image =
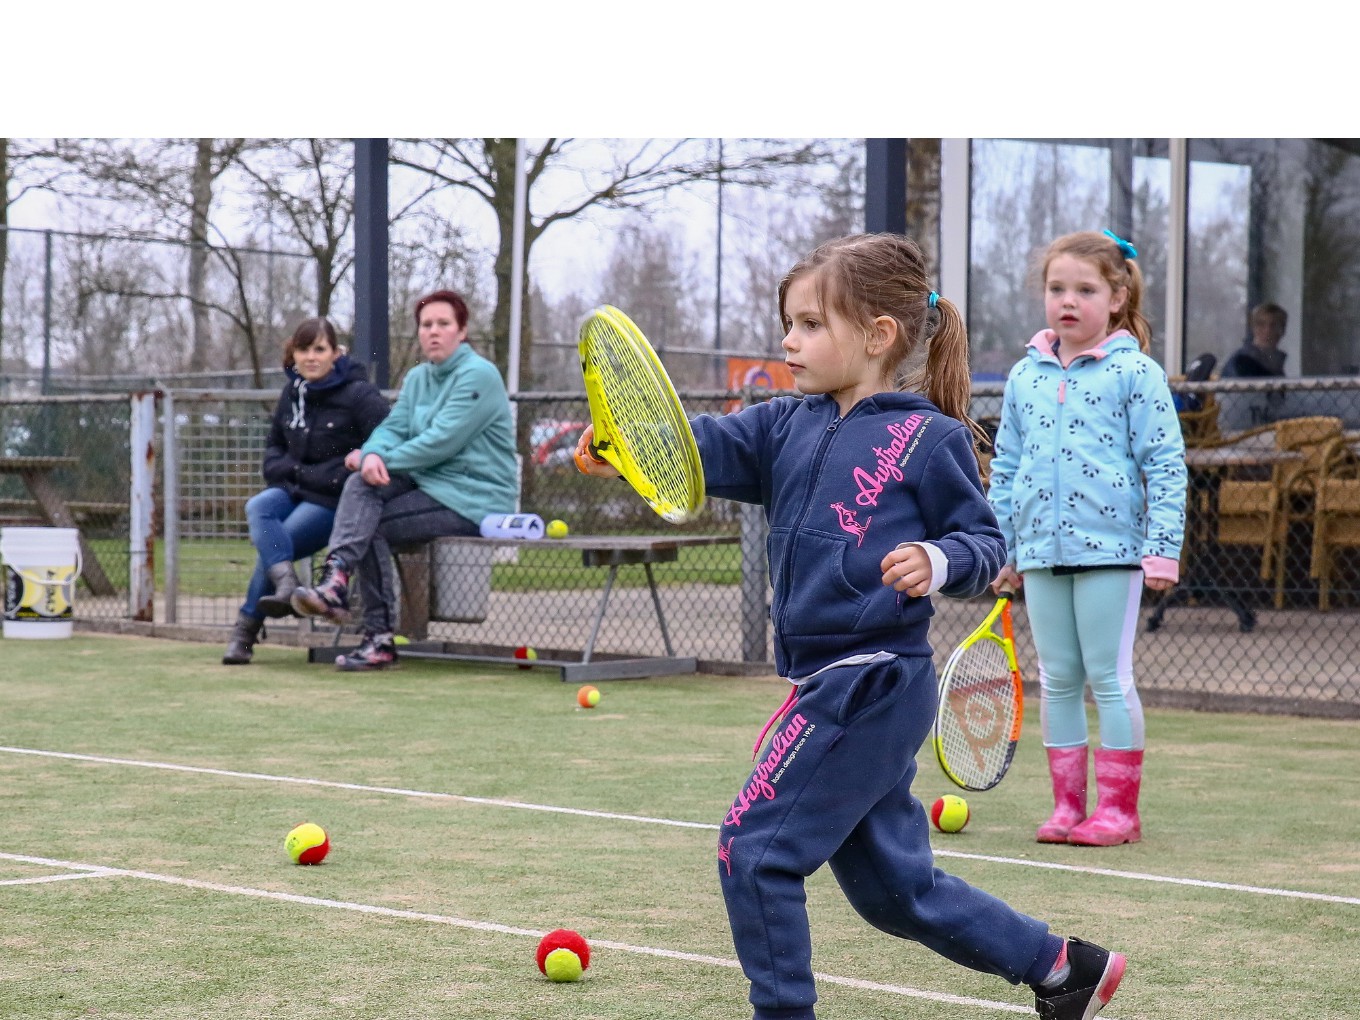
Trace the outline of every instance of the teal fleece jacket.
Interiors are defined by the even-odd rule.
[[[480,523],[486,515],[516,512],[518,489],[513,422],[508,394],[497,367],[464,343],[442,364],[421,363],[409,371],[390,413],[362,446],[363,454],[378,453],[390,472],[410,474],[422,491],[470,521]]]
[[[1009,373],[991,467],[989,497],[1008,548],[1009,560],[1019,571],[1070,566],[1141,566],[1147,576],[1176,580],[1183,541],[1187,484],[1183,438],[1164,370],[1140,351],[1136,338],[1120,329],[1064,367],[1054,350],[1055,333],[1043,329],[1030,340],[1025,356]]]

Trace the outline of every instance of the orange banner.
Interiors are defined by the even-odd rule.
[[[749,387],[759,390],[781,391],[795,389],[793,378],[783,360],[728,357],[727,362],[728,389],[737,390]],[[727,409],[729,413],[739,409],[742,405],[740,400],[730,401]]]

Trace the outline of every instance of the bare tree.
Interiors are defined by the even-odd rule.
[[[524,240],[526,265],[533,245],[553,224],[577,217],[591,209],[618,209],[642,205],[677,186],[715,179],[721,171],[724,182],[735,186],[768,187],[777,182],[779,170],[820,161],[824,147],[820,142],[758,143],[731,147],[734,154],[717,158],[706,146],[684,139],[605,143],[573,139],[550,138],[527,148],[525,174],[529,197]],[[391,164],[424,173],[443,186],[474,194],[491,208],[499,232],[494,268],[497,291],[492,331],[497,339],[497,364],[507,370],[509,329],[511,304],[516,139],[510,138],[399,140],[392,149]],[[529,378],[533,333],[530,321],[529,281],[526,273],[520,359],[520,377]],[[574,174],[579,186],[558,202],[537,198],[541,185],[555,177],[559,181]],[[608,157],[602,169],[587,169],[598,165],[602,150]]]
[[[316,272],[316,315],[329,315],[336,290],[353,267],[354,255],[352,227],[354,216],[354,149],[351,140],[313,138],[276,141],[241,154],[237,164],[254,191],[257,209],[274,225],[274,213],[280,213],[283,235],[301,243],[314,259]]]

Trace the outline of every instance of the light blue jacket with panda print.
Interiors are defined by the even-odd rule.
[[[989,497],[1007,544],[1008,560],[1018,571],[1056,567],[1141,566],[1147,576],[1177,580],[1184,529],[1187,479],[1182,435],[1164,370],[1140,350],[1136,338],[1120,329],[1064,367],[1055,352],[1056,334],[1045,329],[1030,339],[1025,356],[1009,373],[991,468]]]

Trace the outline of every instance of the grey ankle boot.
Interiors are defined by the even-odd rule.
[[[265,621],[240,612],[227,648],[222,660],[223,664],[234,665],[251,663],[254,645],[260,638]]]
[[[291,603],[292,594],[298,587],[300,583],[292,562],[282,562],[268,568],[267,575],[275,589],[272,594],[261,597],[257,602],[257,609],[268,618],[279,618],[295,615]]]

